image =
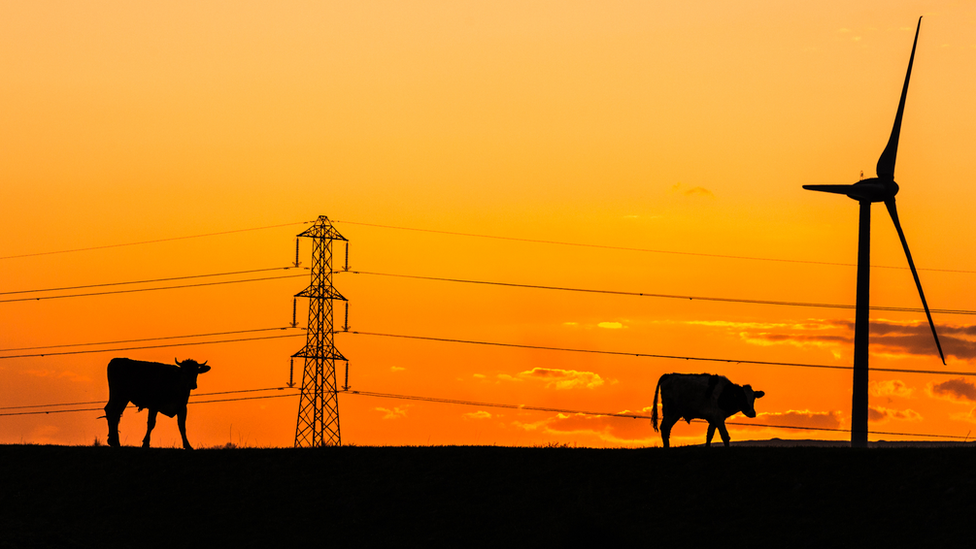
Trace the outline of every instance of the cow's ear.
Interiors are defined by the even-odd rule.
[[[211,367],[206,365],[200,365],[198,368],[198,373],[203,373],[207,372],[211,370]]]
[[[755,391],[754,394],[754,398],[761,398],[765,396],[765,392],[763,391]]]

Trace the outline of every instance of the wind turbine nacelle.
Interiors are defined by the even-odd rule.
[[[894,197],[899,192],[899,185],[892,180],[883,180],[879,178],[870,178],[859,181],[853,185],[849,186],[846,194],[850,198],[858,201],[883,202]]]
[[[870,203],[892,201],[900,188],[893,180],[884,178],[871,178],[861,180],[854,184],[846,185],[803,185],[804,189],[845,195],[860,202],[865,201]]]

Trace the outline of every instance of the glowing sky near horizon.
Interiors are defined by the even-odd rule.
[[[15,256],[301,222],[327,214],[349,241],[355,270],[552,286],[789,302],[854,303],[854,268],[856,257],[857,204],[842,197],[803,191],[803,183],[852,183],[873,170],[890,132],[918,17],[923,18],[896,166],[899,215],[932,308],[976,311],[976,257],[972,252],[976,135],[976,4],[950,1],[782,2],[394,2],[165,2],[4,2],[0,14],[0,292],[287,266],[302,225],[63,254]],[[340,274],[336,286],[350,301],[350,324],[358,331],[655,354],[850,366],[853,311],[611,295]],[[676,371],[717,373],[766,391],[756,423],[849,429],[851,372],[557,352],[337,334],[355,390],[577,410],[648,413],[659,375]],[[304,279],[0,304],[0,349],[288,326],[293,295],[308,285]],[[642,420],[341,396],[343,443],[660,446],[660,437]],[[215,368],[200,378],[200,393],[283,386],[301,338],[0,360],[0,407],[106,400],[105,365],[113,355],[172,363],[173,357],[206,360]],[[976,377],[872,372],[871,430],[966,436],[976,421]],[[872,367],[976,372],[976,316],[934,313],[949,363],[941,366],[922,313],[879,312],[872,315]],[[294,438],[297,398],[194,405],[187,420],[193,445],[291,446]],[[874,208],[872,258],[872,272],[873,305],[920,307],[898,238],[882,207]],[[90,444],[107,432],[98,412],[0,417],[0,443]],[[731,438],[848,438],[848,434],[735,426]],[[144,433],[145,414],[130,408],[122,421],[123,442],[136,445]],[[175,420],[159,419],[153,445],[179,445]],[[706,428],[682,423],[673,431],[678,444],[700,443]],[[604,248],[463,236],[446,232],[600,245]],[[439,230],[421,233],[375,225]]]

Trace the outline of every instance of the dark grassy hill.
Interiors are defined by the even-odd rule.
[[[270,449],[183,450],[96,447],[0,446],[0,547],[10,547],[296,546],[300,544],[351,546],[551,546],[577,544],[596,535],[600,548],[621,540],[639,545],[816,547],[833,546],[971,546],[976,540],[976,452],[973,448],[891,448],[854,451],[846,448],[693,448],[625,450],[477,447],[349,447],[308,450]]]

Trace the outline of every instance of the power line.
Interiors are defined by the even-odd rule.
[[[58,407],[91,405],[105,402],[104,399],[99,401],[72,402],[68,403],[57,403],[34,405],[6,406],[0,408],[0,410]],[[292,388],[284,387],[269,387],[271,388],[248,389],[228,391],[197,393],[189,395],[191,400],[196,397],[256,392],[289,390]]]
[[[207,333],[157,337],[97,342],[64,344],[0,349],[0,352],[6,352],[30,350],[72,347],[121,344],[172,339],[179,339],[199,337],[207,337],[257,332],[281,330],[285,330],[290,329],[287,327],[278,327],[274,328],[266,328]]]
[[[558,408],[483,402],[454,399],[362,391],[346,391],[337,391],[342,394],[391,399],[418,401],[433,403],[449,404],[507,409],[601,416],[635,419],[651,419],[647,414],[629,413],[595,412]],[[817,431],[837,432],[848,433],[846,429],[768,424],[735,422],[726,422],[727,425]],[[294,397],[300,394],[296,392],[288,394],[204,400],[190,400],[188,404],[218,403]],[[871,434],[880,435],[958,439],[969,439],[963,436],[915,433],[871,431]],[[102,411],[102,408],[0,413],[0,416],[34,415],[91,411]],[[196,396],[277,390],[286,390],[282,387],[277,388],[257,389],[200,394]],[[698,423],[708,423],[702,420],[692,420]]]
[[[844,370],[851,370],[852,366],[784,362],[658,354],[636,352],[545,346],[426,336],[356,331],[341,331],[336,333],[405,339],[502,347],[549,351],[571,352],[660,359],[758,365]],[[0,356],[0,360],[14,358],[25,358],[124,351],[186,346],[256,341],[296,337],[303,337],[304,333],[294,334],[180,343],[85,350]],[[914,369],[872,368],[873,371],[885,372],[963,376],[974,376],[976,373],[959,371]],[[209,334],[186,335],[155,338],[146,338],[141,341],[148,341],[160,339],[204,336]],[[283,330],[288,328],[266,328],[252,331],[275,330]],[[95,345],[100,343],[83,343],[70,346],[80,346]],[[244,333],[252,330],[224,333]],[[135,342],[141,340],[128,340]]]
[[[194,404],[217,403],[254,400],[258,400],[280,398],[285,398],[299,396],[298,392],[290,394],[274,395],[265,395],[261,396],[206,400],[200,401],[188,401],[188,404]],[[0,416],[46,415],[51,414],[98,411],[103,411],[103,408],[82,408],[80,409],[58,410],[41,411],[13,412],[0,413]]]
[[[482,402],[421,396],[359,391],[342,391],[346,394],[382,398],[482,407],[575,414],[637,419],[652,419],[649,415],[634,413],[615,413],[582,411],[557,408]],[[846,429],[751,423],[733,422],[726,422],[726,425],[731,425],[751,427],[761,427],[800,430],[810,430],[849,433]],[[871,431],[871,434],[881,435],[910,436],[957,439],[968,439],[968,437],[949,435]],[[703,420],[692,420],[697,423],[708,423]]]
[[[125,347],[102,349],[67,351],[4,356],[0,356],[0,360],[4,359],[19,358],[27,358],[68,355],[100,353],[134,350],[153,349],[160,348],[231,343],[268,340],[277,339],[299,337],[305,337],[305,333],[284,335],[229,339],[207,341],[174,343],[154,345]]]
[[[572,352],[596,354],[677,360],[777,366],[843,370],[852,370],[852,366],[748,360],[655,354],[646,353],[559,347],[470,340],[399,334],[392,334],[369,332],[350,331],[342,333],[371,336],[467,344],[550,351]],[[871,371],[945,375],[972,376],[976,375],[972,372],[911,369],[876,368],[872,366]]]
[[[799,302],[699,296],[569,287],[480,280],[351,270],[335,272],[372,276],[496,286],[613,295],[727,303],[853,310],[855,305],[823,303],[819,302]],[[74,294],[49,296],[28,297],[0,300],[0,303],[35,301],[65,298],[98,296],[150,291],[190,288],[305,277],[304,274],[202,283]],[[279,267],[275,268],[187,276],[146,280],[95,284],[82,286],[1,292],[0,295],[51,291],[168,281],[291,269],[295,267]],[[903,312],[920,313],[925,311],[921,308],[890,306],[871,306],[871,310],[889,312]],[[929,309],[933,314],[976,315],[976,311],[960,309]]]
[[[300,273],[299,275],[287,275],[224,281],[168,286],[105,291],[76,294],[30,297],[16,298],[12,299],[0,300],[0,303],[35,301],[66,298],[98,296],[152,291],[179,289],[195,287],[201,287],[253,282],[286,279],[302,277],[308,276]]]
[[[418,228],[348,221],[333,220],[334,223],[340,223],[381,228],[449,235],[531,243],[629,251],[714,258],[817,265],[832,266],[856,267],[856,264],[849,263],[773,258],[689,252],[608,245],[590,244],[573,242],[502,236]],[[973,274],[974,270],[919,268],[918,270],[941,272]],[[887,269],[907,270],[907,267],[872,265],[872,268]]]
[[[498,286],[602,294],[687,300],[693,300],[713,302],[819,308],[842,309],[855,310],[855,305],[836,304],[809,302],[796,302],[746,299],[666,294],[598,289],[591,289],[503,282],[415,275],[411,275],[350,270],[335,272],[399,278]],[[925,312],[920,308],[885,306],[871,306],[871,310],[891,312]],[[976,311],[956,309],[929,309],[933,313],[968,315],[976,315]]]
[[[294,268],[290,266],[282,267],[216,273],[152,279],[83,285],[54,288],[35,289],[23,290],[0,292],[0,295],[6,295],[55,291],[73,290],[100,287],[148,283],[165,282],[180,280],[224,276],[238,275],[281,270],[286,270]]]
[[[30,257],[87,251],[132,246],[207,237],[261,230],[305,224],[311,223],[309,221],[298,222],[241,229],[167,238],[132,242],[70,249],[5,256],[0,256],[0,260]]]

